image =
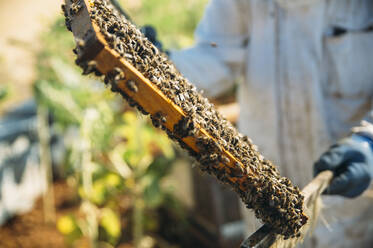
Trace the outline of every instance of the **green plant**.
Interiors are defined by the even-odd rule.
[[[4,100],[6,100],[6,99],[8,96],[9,92],[9,88],[7,87],[2,86],[1,88],[0,86],[0,102]]]
[[[9,73],[6,69],[7,68],[6,66],[4,57],[0,55],[0,76],[2,80],[2,85],[0,85],[0,106],[9,99],[12,94],[11,93],[11,87]],[[0,114],[2,110],[0,107]]]
[[[208,1],[209,0],[180,0],[176,1],[172,0],[120,0],[121,5],[128,13],[132,17],[134,22],[141,26],[146,24],[154,26],[158,32],[160,40],[162,41],[167,49],[172,48],[179,48],[189,46],[193,43],[193,33],[203,13],[204,8]]]
[[[162,179],[169,173],[175,158],[173,147],[165,135],[151,126],[148,118],[142,117],[132,110],[118,97],[105,88],[94,78],[83,77],[77,67],[72,64],[72,44],[67,36],[71,39],[71,35],[61,28],[61,20],[58,20],[51,30],[42,37],[44,49],[38,56],[38,78],[35,83],[35,95],[39,105],[47,107],[54,117],[54,129],[64,135],[67,152],[65,170],[65,174],[74,184],[81,202],[80,215],[71,214],[61,217],[57,222],[57,227],[66,237],[67,242],[72,246],[76,240],[86,237],[90,242],[91,247],[97,247],[104,242],[113,246],[117,244],[124,232],[130,232],[134,243],[139,245],[147,232],[155,230],[158,216],[154,213],[157,208],[169,201],[170,194],[167,190],[160,187]],[[125,226],[121,223],[132,223],[132,226]],[[122,201],[128,202],[127,206],[122,206]]]
[[[144,243],[155,243],[147,234],[156,232],[159,227],[159,216],[157,209],[173,209],[181,221],[183,217],[182,208],[169,191],[161,187],[162,181],[169,173],[175,158],[174,150],[166,136],[153,128],[149,123],[149,119],[142,117],[132,110],[118,97],[108,90],[94,78],[82,77],[80,69],[71,62],[76,60],[72,52],[74,42],[71,34],[67,32],[63,19],[61,16],[41,38],[42,49],[37,55],[37,78],[34,89],[39,106],[48,108],[54,119],[53,129],[65,137],[66,155],[64,170],[65,176],[75,189],[80,200],[80,210],[78,214],[70,213],[57,219],[57,228],[66,238],[67,243],[73,247],[77,240],[84,239],[89,240],[91,247],[97,247],[103,244],[114,246],[124,239],[139,247]],[[177,48],[192,45],[193,33],[207,0],[182,0],[178,1],[166,0],[120,0],[124,8],[138,25],[152,24],[157,29],[159,36],[166,48]]]

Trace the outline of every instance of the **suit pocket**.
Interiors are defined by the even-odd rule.
[[[325,37],[325,51],[327,63],[326,67],[327,73],[327,87],[325,90],[335,97],[348,98],[356,98],[373,96],[373,31],[368,30],[360,31],[352,31],[350,32],[343,29],[337,29],[337,35]]]

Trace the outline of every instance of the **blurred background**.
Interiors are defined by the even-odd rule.
[[[193,166],[193,162],[161,132],[151,126],[149,120],[130,108],[125,101],[112,93],[93,77],[83,77],[79,68],[74,64],[73,35],[66,30],[61,10],[61,1],[39,0],[0,0],[0,111],[0,247],[231,247],[238,244],[242,238],[243,224],[239,215],[237,197],[211,177],[202,174]],[[193,44],[193,32],[202,15],[208,0],[120,0],[121,4],[139,27],[149,24],[156,29],[165,49],[179,49]]]

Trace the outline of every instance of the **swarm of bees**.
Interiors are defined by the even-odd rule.
[[[247,207],[254,210],[256,217],[272,227],[275,232],[287,238],[296,236],[303,225],[308,221],[303,211],[303,198],[298,187],[292,185],[289,179],[280,176],[279,172],[273,164],[261,156],[256,147],[249,138],[239,133],[236,128],[219,114],[211,103],[197,91],[196,87],[181,75],[166,55],[162,53],[133,25],[123,16],[106,0],[90,0],[90,18],[100,29],[110,47],[130,63],[159,89],[162,93],[183,110],[187,117],[183,118],[170,130],[166,128],[167,116],[160,112],[150,116],[154,126],[164,129],[170,138],[175,140],[193,156],[198,161],[200,170],[216,176],[222,182],[228,184],[238,193]],[[120,93],[129,103],[144,114],[148,114],[144,109],[117,86],[117,82],[125,77],[124,73],[118,67],[111,72],[103,75],[105,84],[110,85],[112,91]],[[69,10],[63,4],[63,9],[66,19],[67,28],[71,30],[71,15],[80,12],[79,1],[75,1]],[[77,60],[77,64],[82,67],[84,74],[93,73],[100,77],[100,73],[95,67],[95,61],[83,61]],[[186,145],[181,138],[192,136],[196,138],[197,152]],[[221,153],[223,149],[233,155],[239,162],[234,162],[234,166],[223,166],[232,163],[231,159]],[[128,89],[134,93],[138,93],[138,87],[133,80],[126,83]],[[207,131],[213,139],[200,135],[200,127]],[[76,50],[84,49],[84,44],[78,41]]]

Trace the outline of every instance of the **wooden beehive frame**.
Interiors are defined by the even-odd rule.
[[[100,74],[109,75],[118,68],[125,76],[115,82],[115,86],[124,96],[132,100],[153,117],[159,114],[165,117],[162,126],[195,155],[200,153],[197,143],[201,139],[210,141],[219,148],[217,154],[221,157],[226,158],[217,163],[217,168],[229,174],[235,170],[240,169],[243,174],[255,178],[259,178],[261,174],[255,170],[246,170],[246,168],[240,160],[228,151],[203,128],[199,125],[195,124],[195,134],[185,137],[178,137],[175,128],[181,121],[190,117],[186,115],[184,111],[169,98],[152,82],[148,79],[131,64],[112,48],[108,44],[103,33],[101,33],[100,28],[91,18],[93,4],[93,0],[66,0],[65,15],[67,15],[68,25],[73,33],[77,43],[77,47],[82,49],[76,49],[78,57],[77,62],[80,64],[94,61],[95,68]],[[245,192],[245,187],[242,183],[242,179],[238,179],[234,176],[230,176],[226,178],[230,184],[234,185],[235,189],[239,188],[238,192]],[[137,90],[132,90],[135,83]],[[299,189],[297,194],[300,197]]]
[[[287,245],[290,243],[295,241],[295,245],[297,241],[297,237],[292,240],[283,240],[281,236],[274,233],[268,225],[264,225],[249,237],[241,243],[241,248],[268,248],[289,247],[293,247],[293,245]],[[333,177],[333,173],[330,171],[325,171],[321,173],[308,184],[303,188],[302,192],[305,197],[305,204],[308,209],[312,210],[315,206],[317,199],[321,194],[327,187],[331,181]],[[308,232],[310,228],[310,224],[309,224],[302,227],[300,231],[304,237]],[[314,224],[318,216],[312,216]]]
[[[83,41],[85,49],[78,56],[80,60],[85,61],[95,60],[97,68],[102,74],[107,74],[117,67],[121,69],[125,75],[125,79],[118,82],[118,88],[139,104],[144,110],[152,115],[159,113],[167,117],[164,126],[172,133],[174,127],[183,117],[187,117],[181,108],[175,104],[158,89],[150,80],[146,78],[133,66],[129,63],[108,45],[98,26],[90,19],[90,0],[81,0],[80,5],[82,7],[76,14],[72,15],[68,13],[71,20],[71,29],[75,38],[77,45]],[[220,166],[233,168],[238,164],[244,169],[244,165],[228,151],[221,147],[221,154],[229,159],[228,163],[221,163]],[[198,153],[197,141],[195,136],[189,136],[181,139],[191,150]],[[197,126],[199,130],[199,137],[205,137],[215,141],[208,132],[201,127]],[[138,89],[136,93],[129,89],[127,84],[128,81],[135,81]],[[67,8],[77,1],[71,0],[66,0],[66,4]]]

